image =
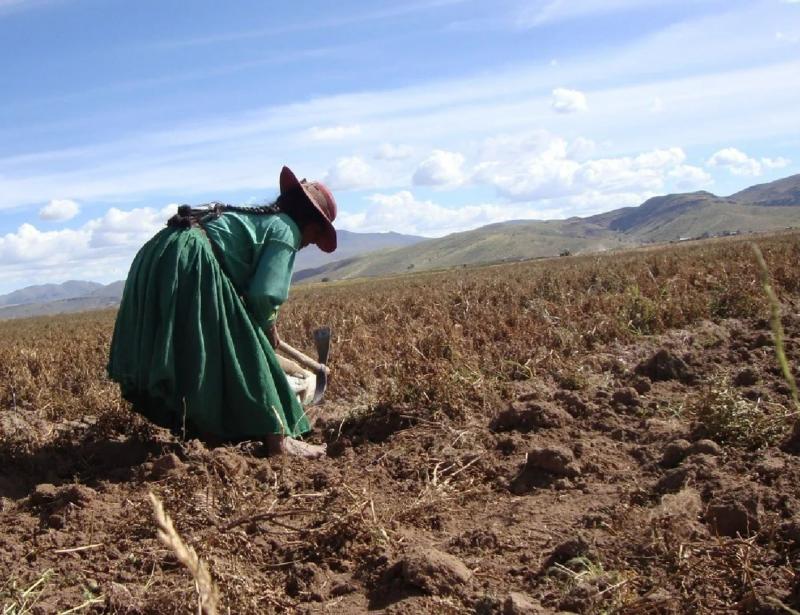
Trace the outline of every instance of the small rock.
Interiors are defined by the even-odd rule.
[[[566,411],[574,418],[584,418],[590,414],[590,406],[583,400],[579,394],[573,391],[559,390],[554,394],[553,399],[561,404]]]
[[[178,456],[173,453],[169,453],[155,460],[152,465],[151,477],[157,480],[173,475],[180,474],[185,469],[186,465]]]
[[[626,388],[617,389],[612,395],[612,402],[619,406],[626,408],[635,408],[641,405],[638,391],[632,387],[624,387]]]
[[[745,537],[750,536],[759,530],[761,526],[760,522],[763,511],[758,497],[752,493],[729,493],[712,500],[708,507],[706,514],[706,520],[715,532],[720,535],[732,537],[740,536]]]
[[[656,491],[661,493],[678,492],[687,484],[689,479],[693,474],[690,468],[683,467],[677,467],[667,471],[661,479],[656,483],[655,487]]]
[[[703,454],[696,454],[685,460],[679,467],[667,470],[663,477],[656,484],[656,490],[661,493],[678,491],[685,486],[691,483],[696,483],[703,486],[701,493],[712,488],[720,480],[720,474],[718,468],[718,461],[716,457]]]
[[[580,475],[580,470],[575,461],[574,455],[570,449],[560,446],[551,445],[551,446],[533,448],[528,452],[526,464],[526,469],[542,470],[558,476],[569,477],[574,477]]]
[[[693,443],[688,450],[687,455],[704,454],[714,456],[720,456],[722,453],[722,449],[719,444],[709,439],[702,439]]]
[[[86,506],[94,499],[97,494],[95,490],[87,486],[80,484],[70,484],[59,489],[58,499],[64,504],[70,503],[80,507]]]
[[[472,573],[459,559],[452,555],[432,548],[414,549],[407,553],[400,563],[401,577],[410,585],[414,586],[431,595],[458,593],[460,587],[469,583]]]
[[[674,439],[682,439],[686,434],[686,430],[684,424],[675,419],[667,419],[649,418],[644,421],[643,429],[640,429],[640,437],[646,442],[655,442],[670,441]]]
[[[246,473],[248,469],[247,460],[237,452],[221,447],[214,450],[211,455],[214,467],[221,476],[229,480],[236,478]]]
[[[503,604],[503,615],[539,615],[547,612],[538,601],[536,601],[524,593],[514,592],[510,592]]]
[[[734,385],[738,386],[747,387],[755,385],[759,380],[757,372],[751,367],[746,367],[737,373],[733,379]]]
[[[58,490],[54,485],[47,483],[43,483],[36,486],[33,492],[30,496],[31,503],[39,506],[54,502],[58,496]]]
[[[530,402],[523,406],[516,403],[501,413],[492,421],[491,429],[495,431],[509,431],[513,430],[525,432],[540,428],[552,428],[561,427],[574,421],[573,417],[564,409],[545,402]]]
[[[687,455],[691,445],[686,439],[679,439],[671,442],[664,447],[660,464],[664,467],[671,468],[675,467],[681,463]]]
[[[676,356],[666,349],[662,348],[649,358],[638,365],[635,369],[636,373],[647,377],[652,381],[661,381],[678,380],[682,382],[689,383],[693,382],[695,378],[686,362],[682,358]]]

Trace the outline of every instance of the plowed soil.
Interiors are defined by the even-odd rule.
[[[698,319],[684,327],[608,341],[569,356],[569,372],[539,368],[508,382],[503,395],[448,415],[427,411],[424,400],[373,405],[361,410],[355,397],[334,393],[318,409],[312,441],[327,442],[329,457],[318,461],[268,457],[259,441],[213,447],[197,440],[184,442],[139,420],[124,404],[63,420],[48,415],[47,409],[6,399],[0,413],[0,584],[0,600],[12,613],[31,612],[175,613],[196,610],[197,594],[190,574],[157,538],[148,492],[157,494],[181,535],[207,564],[220,590],[220,612],[385,613],[695,613],[781,613],[785,607],[800,609],[800,439],[792,433],[794,403],[775,357],[773,334],[767,317]],[[785,345],[791,364],[800,365],[800,316],[796,297],[784,296]]]

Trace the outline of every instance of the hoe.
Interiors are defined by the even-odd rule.
[[[331,332],[330,327],[321,327],[313,331],[313,337],[318,357],[317,361],[281,340],[278,346],[277,350],[288,356],[292,361],[278,354],[278,358],[282,368],[286,373],[293,387],[303,403],[308,406],[315,405],[321,401],[326,389],[329,370],[326,364],[329,357]],[[300,366],[300,365],[311,370],[311,374]]]

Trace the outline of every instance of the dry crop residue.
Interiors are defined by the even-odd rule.
[[[220,592],[220,610],[233,613],[309,612],[531,613],[561,611],[584,613],[783,612],[780,604],[800,609],[800,470],[798,438],[791,438],[797,411],[775,360],[768,309],[748,243],[728,240],[594,257],[582,257],[296,289],[281,321],[283,337],[301,347],[316,324],[334,328],[331,389],[317,416],[314,439],[327,441],[331,457],[321,461],[266,458],[259,442],[210,448],[198,441],[183,442],[136,419],[103,374],[114,314],[108,312],[0,323],[0,603],[11,612],[171,613],[188,611],[198,602],[192,577],[157,539],[148,491],[158,495],[178,532],[208,566]],[[795,374],[800,363],[800,241],[795,233],[759,240],[782,304],[787,354]]]

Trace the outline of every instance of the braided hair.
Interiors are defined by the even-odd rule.
[[[309,222],[317,221],[319,215],[314,208],[308,206],[300,191],[292,190],[279,196],[275,201],[269,204],[254,206],[240,206],[214,201],[194,207],[185,204],[178,207],[177,213],[168,220],[167,225],[171,227],[190,228],[197,226],[203,221],[219,218],[224,213],[229,212],[256,215],[275,215],[281,213],[287,213],[302,230]]]

